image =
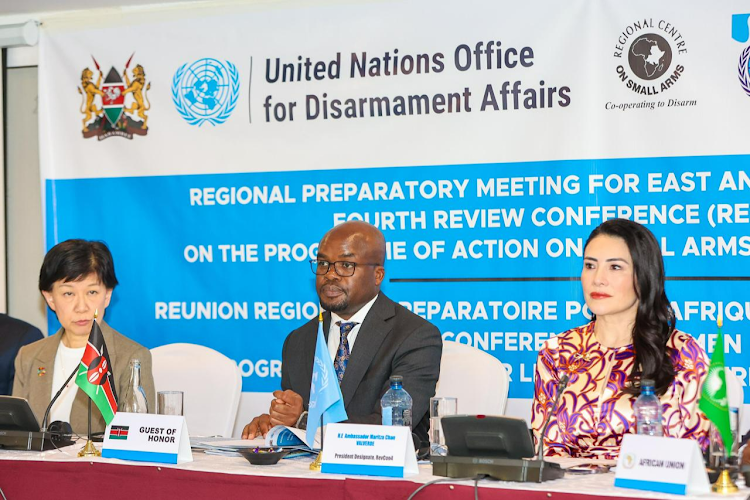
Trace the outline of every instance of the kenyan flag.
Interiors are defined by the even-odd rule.
[[[76,383],[93,401],[101,412],[107,425],[112,421],[117,410],[117,399],[111,364],[101,330],[96,320],[94,320],[88,341],[76,378]]]
[[[127,440],[129,432],[129,426],[117,426],[113,425],[110,429],[110,433],[109,438],[119,440]]]

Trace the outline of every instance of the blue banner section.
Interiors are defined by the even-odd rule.
[[[648,481],[628,479],[616,478],[614,485],[618,487],[648,491],[654,491],[664,493],[679,495],[686,495],[686,485],[661,482]]]
[[[325,473],[355,475],[362,475],[404,478],[404,467],[386,466],[363,465],[349,464],[330,464],[322,463],[321,472]]]
[[[174,454],[153,452],[149,452],[133,450],[123,450],[107,448],[102,448],[102,457],[107,458],[116,458],[125,460],[173,464],[178,464],[178,455]]]
[[[510,398],[532,398],[532,379],[537,350],[546,338],[588,321],[579,281],[584,243],[590,231],[604,220],[622,216],[646,224],[661,242],[669,281],[667,290],[678,317],[678,328],[694,334],[710,354],[715,340],[717,315],[723,315],[727,364],[746,384],[750,305],[746,292],[750,275],[749,156],[695,157],[591,160],[204,175],[56,180],[46,180],[47,246],[71,238],[105,240],[112,250],[120,283],[104,318],[117,330],[150,348],[177,341],[207,345],[236,360],[244,375],[243,391],[270,391],[279,388],[281,347],[287,333],[318,314],[313,274],[307,261],[315,257],[318,239],[331,227],[346,220],[364,219],[382,228],[389,246],[383,292],[438,325],[445,339],[476,345],[505,362],[511,373]],[[52,314],[51,332],[58,327]]]

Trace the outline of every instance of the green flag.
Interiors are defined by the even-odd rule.
[[[724,443],[725,453],[728,457],[731,452],[733,442],[730,424],[724,357],[723,335],[721,329],[721,317],[718,323],[718,337],[711,358],[709,370],[703,384],[701,397],[699,403],[699,408],[716,427],[721,435]]]
[[[76,378],[76,383],[92,400],[100,410],[107,425],[112,421],[117,410],[117,398],[113,376],[113,372],[103,335],[96,320],[94,320],[88,341],[79,368]]]

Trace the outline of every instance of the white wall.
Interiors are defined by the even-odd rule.
[[[6,244],[0,244],[0,312],[7,313],[7,300],[6,291],[7,287],[6,270],[6,264],[7,260],[6,253]],[[3,126],[0,125],[0,196],[5,197],[5,186],[4,141]],[[0,203],[0,242],[6,242],[5,215],[5,205]],[[0,106],[0,124],[4,124],[3,110],[3,106]],[[3,82],[0,78],[0,95],[3,95]],[[0,52],[0,67],[3,63],[3,56]]]
[[[6,199],[7,221],[7,291],[8,314],[28,322],[47,332],[46,308],[37,287],[39,271],[44,255],[42,204],[39,162],[37,98],[37,67],[25,67],[7,69],[7,121],[6,170],[7,188]]]

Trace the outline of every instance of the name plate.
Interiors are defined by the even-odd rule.
[[[418,473],[418,469],[410,427],[349,424],[327,424],[322,455],[322,473],[329,473],[394,477],[402,477]]]
[[[150,414],[117,412],[114,418],[106,430],[102,450],[103,457],[137,461],[142,461],[175,464],[193,461],[186,422],[183,416],[160,415]]]
[[[629,434],[623,437],[620,455],[618,460],[614,485],[620,487],[683,495],[709,493],[710,486],[700,450],[697,442],[692,440]]]

